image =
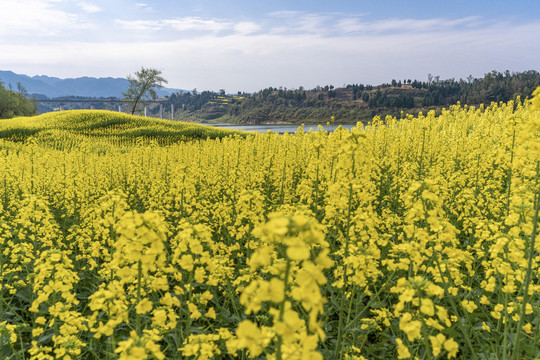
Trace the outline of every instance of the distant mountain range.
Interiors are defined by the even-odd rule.
[[[62,79],[43,75],[31,77],[23,74],[17,74],[11,71],[4,71],[0,70],[0,81],[3,82],[4,87],[9,88],[10,85],[15,92],[17,88],[19,81],[29,94],[34,96],[39,99],[67,96],[98,97],[123,97],[122,92],[127,90],[129,82],[124,78],[111,78],[113,77],[102,78],[86,77]],[[163,87],[157,91],[159,97],[168,96],[174,93],[182,93],[186,90],[167,88]]]

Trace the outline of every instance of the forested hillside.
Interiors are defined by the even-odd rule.
[[[540,85],[540,73],[534,70],[519,73],[501,72],[492,71],[481,78],[453,79],[441,80],[439,76],[428,75],[427,81],[421,81],[408,79],[396,80],[377,86],[362,84],[351,84],[338,88],[331,85],[319,86],[312,89],[293,89],[269,87],[252,94],[240,93],[236,95],[226,95],[224,89],[219,92],[206,91],[200,92],[194,91],[170,96],[165,104],[173,104],[179,112],[176,116],[180,119],[206,121],[225,121],[254,124],[272,122],[317,123],[329,121],[333,115],[336,122],[351,123],[370,120],[376,115],[383,116],[387,115],[400,116],[401,111],[415,114],[421,111],[443,108],[458,102],[471,105],[512,100],[519,96],[523,99],[530,96],[533,90]]]

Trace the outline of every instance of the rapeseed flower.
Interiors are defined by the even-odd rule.
[[[400,357],[471,357],[473,353],[492,358],[535,357],[533,347],[519,346],[536,333],[539,242],[534,239],[539,150],[538,89],[530,103],[519,100],[479,107],[459,106],[412,116],[377,118],[354,129],[224,137],[219,139],[193,138],[153,135],[150,125],[144,138],[133,132],[144,119],[128,120],[104,113],[68,112],[2,122],[0,145],[0,303],[5,306],[0,323],[0,345],[10,357],[56,358],[105,357],[112,354],[122,358],[203,358],[255,357],[293,359]],[[31,138],[16,130],[32,121]],[[385,341],[391,334],[397,347]]]
[[[430,336],[429,338],[432,348],[432,353],[434,357],[437,357],[440,353],[443,346],[446,340],[446,336],[440,333],[435,336]]]
[[[411,357],[410,351],[409,350],[406,345],[403,344],[402,340],[398,338],[397,340],[396,338],[398,357],[398,359],[407,359]]]
[[[443,345],[445,350],[448,352],[447,357],[449,359],[454,358],[456,357],[459,350],[459,346],[457,342],[451,338],[447,340],[446,340]]]

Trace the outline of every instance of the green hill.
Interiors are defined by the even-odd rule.
[[[152,141],[164,144],[196,139],[221,138],[236,134],[244,137],[247,133],[241,131],[224,129],[184,122],[178,122],[125,114],[111,111],[99,110],[70,110],[66,111],[49,113],[31,117],[22,117],[0,120],[0,138],[16,142],[34,141],[41,143],[50,143],[57,144],[64,143],[68,140],[74,141],[91,138],[96,141],[100,139],[109,141],[126,142],[141,141],[145,142]]]

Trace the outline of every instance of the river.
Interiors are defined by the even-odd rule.
[[[273,124],[263,125],[252,125],[230,124],[223,123],[213,124],[206,123],[202,125],[208,125],[217,127],[221,128],[232,129],[247,131],[254,131],[262,133],[265,133],[269,131],[274,132],[281,134],[288,133],[293,133],[297,131],[299,127],[303,127],[305,132],[312,131],[318,131],[319,129],[318,125],[313,124],[303,125],[304,126],[296,125]],[[357,125],[353,124],[344,124],[340,125],[336,124],[334,125],[322,125],[324,130],[330,132],[336,130],[340,126],[349,130]]]

